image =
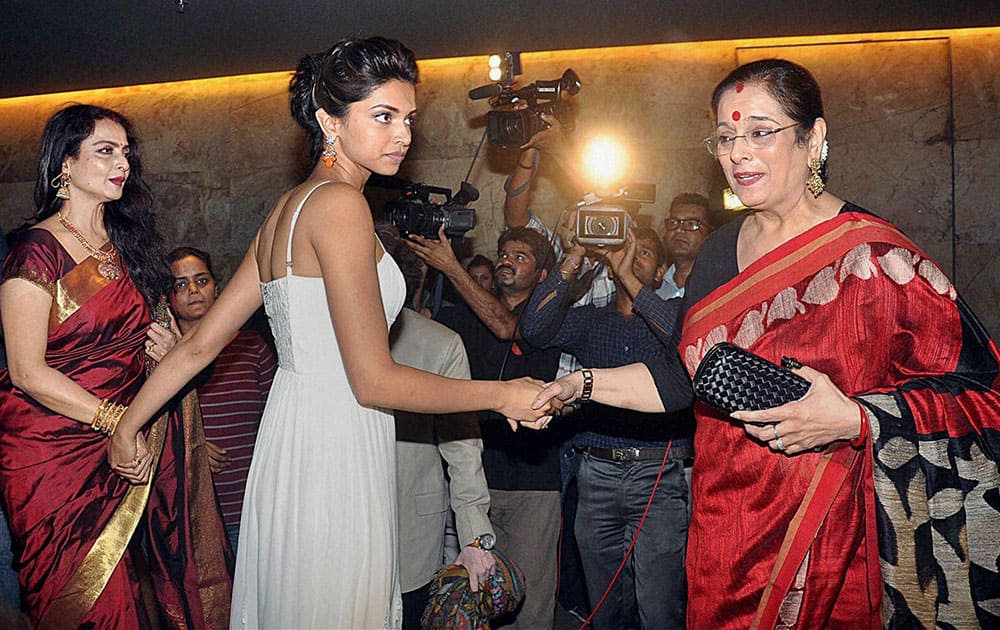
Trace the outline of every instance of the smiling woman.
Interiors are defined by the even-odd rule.
[[[642,365],[593,372],[592,400],[642,410],[676,409],[692,400],[689,378],[716,344],[727,341],[775,363],[792,356],[802,365],[794,370],[812,384],[803,398],[771,409],[726,413],[705,404],[697,404],[692,511],[688,542],[688,626],[701,628],[848,627],[998,627],[1000,620],[993,600],[1000,577],[1000,512],[995,497],[1000,481],[1000,352],[938,265],[891,224],[825,190],[827,127],[818,85],[807,69],[787,61],[771,59],[740,66],[719,83],[711,100],[718,128],[707,144],[749,213],[714,232],[704,243],[684,290],[678,351]],[[566,402],[580,396],[583,378],[574,373],[549,389]]]

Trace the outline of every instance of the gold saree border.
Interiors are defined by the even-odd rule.
[[[125,496],[77,570],[55,599],[38,626],[40,630],[71,627],[78,627],[103,591],[128,546],[142,516],[153,485],[152,479],[145,484],[130,487]],[[163,448],[169,413],[163,413],[151,427],[147,444],[153,456],[152,470],[156,471]]]
[[[113,281],[102,276],[98,271],[99,261],[92,257],[88,256],[54,283],[52,292],[53,300],[49,316],[49,330],[64,322],[77,311],[84,304]]]
[[[201,412],[196,390],[192,389],[182,399],[180,409],[185,448],[185,474],[190,485],[189,490],[187,511],[190,523],[194,560],[198,577],[197,589],[204,628],[224,630],[229,627],[232,595],[231,560],[222,549],[228,545],[215,493],[214,482],[207,457],[195,457],[196,451],[207,448]],[[159,601],[158,605],[163,617],[171,620],[180,628],[186,627],[184,609],[174,609],[174,603],[183,607],[181,603]]]

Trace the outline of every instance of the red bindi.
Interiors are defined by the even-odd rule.
[[[741,115],[739,111],[733,111],[731,115],[733,121],[739,121],[741,117]]]
[[[738,93],[742,92],[742,91],[745,87],[743,82],[738,82],[735,87],[736,92]]]

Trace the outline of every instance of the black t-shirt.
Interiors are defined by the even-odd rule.
[[[560,490],[560,479],[558,445],[566,437],[555,427],[540,431],[521,429],[514,433],[501,415],[490,411],[480,411],[479,418],[484,447],[483,462],[489,488],[501,490]],[[466,304],[441,309],[437,319],[460,335],[465,345],[469,360],[472,379],[484,380],[508,380],[528,376],[544,381],[551,381],[556,374],[560,353],[558,349],[537,350],[522,340],[512,341],[498,340]],[[514,311],[518,315],[526,303],[522,302]]]

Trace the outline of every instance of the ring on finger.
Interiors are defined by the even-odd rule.
[[[776,439],[776,444],[779,450],[784,451],[785,447],[780,436],[779,435]]]
[[[778,440],[780,439],[780,435],[778,433],[776,428],[777,424],[776,423],[769,426],[772,428],[772,429],[774,436],[775,439]]]

